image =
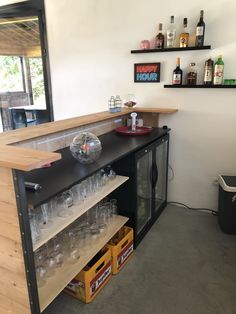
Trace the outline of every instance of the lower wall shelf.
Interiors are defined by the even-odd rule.
[[[173,85],[169,84],[171,85],[164,85],[164,88],[215,88],[213,89],[218,88],[228,88],[233,89],[231,88],[236,88],[236,85]]]
[[[77,263],[73,264],[69,264],[65,263],[62,267],[58,268],[56,272],[52,277],[48,278],[46,284],[42,287],[38,289],[39,295],[40,308],[41,312],[50,304],[53,300],[66,286],[86,265],[106,244],[116,233],[128,220],[128,217],[119,216],[115,216],[110,224],[108,228],[107,234],[103,238],[99,239],[97,243],[89,247],[89,250],[84,253],[80,258]]]

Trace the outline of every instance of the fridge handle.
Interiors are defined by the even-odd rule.
[[[156,163],[153,163],[152,166],[152,185],[153,189],[155,187],[158,180],[158,169]]]

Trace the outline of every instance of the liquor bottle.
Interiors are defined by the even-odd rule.
[[[168,48],[172,48],[175,47],[176,43],[176,28],[174,22],[174,16],[171,16],[170,24],[167,30],[167,46]]]
[[[190,85],[196,85],[197,83],[197,73],[195,69],[195,66],[196,64],[192,62],[191,64],[190,62],[190,69],[187,75],[187,84]]]
[[[164,47],[164,36],[162,32],[162,23],[160,23],[159,26],[159,32],[157,36],[156,35],[155,44],[155,48],[159,49],[163,49]]]
[[[200,12],[200,19],[197,25],[196,30],[196,38],[195,45],[196,47],[200,47],[204,45],[205,26],[205,23],[203,19],[204,17],[204,12],[202,9]]]
[[[212,85],[213,81],[213,61],[210,57],[207,61],[206,59],[205,65],[204,76],[204,85]]]
[[[180,58],[178,57],[176,61],[176,67],[173,72],[173,76],[172,83],[174,85],[182,85],[182,82],[183,72],[180,67]]]
[[[187,30],[187,18],[184,18],[183,23],[184,30],[180,35],[180,46],[181,48],[188,47],[189,43],[189,34]]]
[[[223,75],[224,67],[224,63],[222,59],[222,58],[221,54],[218,58],[218,59],[215,64],[214,69],[214,75],[213,84],[216,85],[222,85],[223,83]]]

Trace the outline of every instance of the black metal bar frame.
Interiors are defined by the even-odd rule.
[[[25,188],[23,172],[18,170],[12,170],[17,205],[20,230],[22,243],[22,247],[24,258],[25,269],[28,288],[29,297],[29,301],[31,309],[31,314],[40,314],[40,309],[38,292],[36,276],[35,269],[34,256],[31,235],[30,224],[28,214],[28,207]]]

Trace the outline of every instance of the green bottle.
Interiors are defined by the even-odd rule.
[[[223,83],[223,77],[224,67],[224,63],[222,57],[222,56],[221,54],[218,58],[218,59],[215,64],[214,69],[214,77],[213,84],[216,85],[222,85]]]

